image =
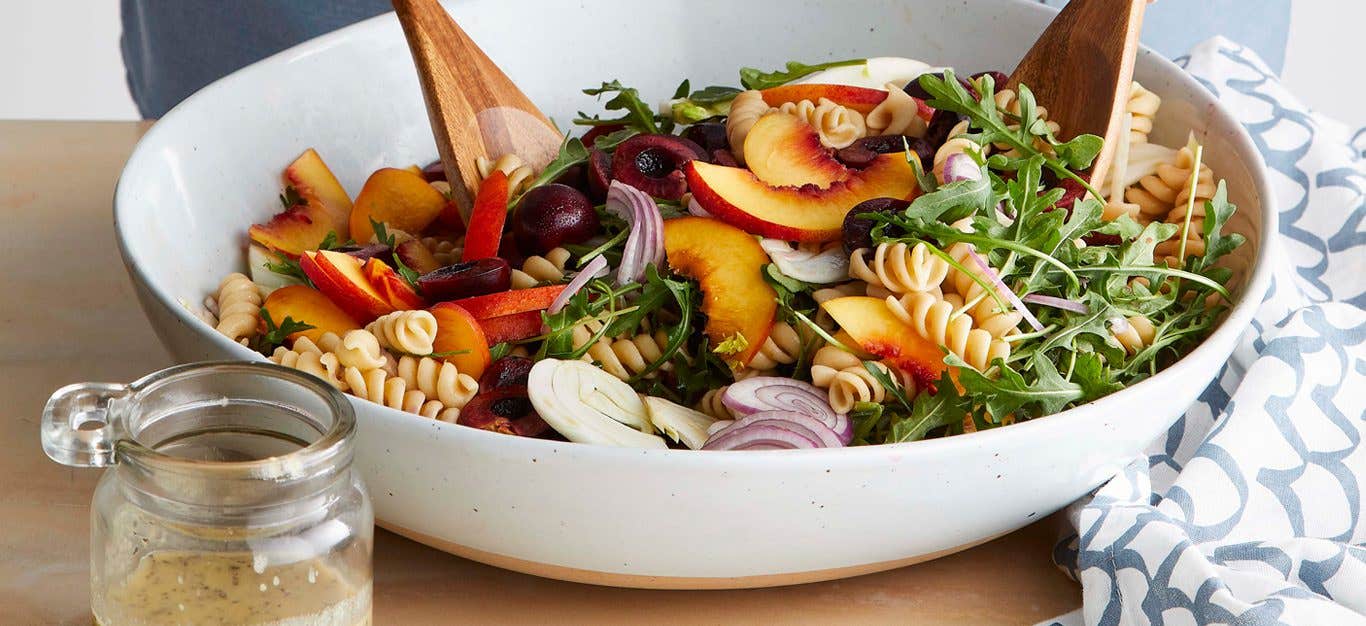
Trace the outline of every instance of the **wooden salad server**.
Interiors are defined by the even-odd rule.
[[[1023,83],[1033,92],[1036,100],[1049,111],[1049,119],[1058,123],[1064,139],[1089,133],[1105,138],[1105,148],[1094,162],[1090,180],[1098,183],[1103,180],[1113,159],[1124,120],[1145,8],[1148,0],[1071,0],[1042,34],[1017,67],[1006,85],[1013,89]]]
[[[482,156],[494,159],[506,154],[516,154],[539,171],[557,156],[562,136],[552,123],[470,38],[436,0],[393,0],[393,5],[403,29],[416,65],[435,139],[452,192],[452,197],[467,220],[480,180],[475,161]]]

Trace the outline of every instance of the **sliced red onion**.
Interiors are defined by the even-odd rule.
[[[838,413],[830,406],[827,393],[811,384],[784,377],[760,376],[738,381],[730,385],[722,395],[722,403],[739,417],[766,412],[780,412],[788,414],[797,414],[817,419],[836,434],[842,445],[847,443],[853,438],[852,423],[846,414]]]
[[[990,279],[996,290],[1011,303],[1014,308],[1021,312],[1023,317],[1035,331],[1040,331],[1045,328],[1039,321],[1025,306],[1018,296],[1007,287],[983,257],[974,250],[969,249],[969,255],[978,266],[984,276]]]
[[[686,209],[693,216],[710,218],[712,215],[698,203],[695,197],[690,196]]]
[[[786,241],[766,238],[760,241],[760,245],[783,274],[800,281],[818,284],[826,284],[846,281],[848,277],[849,258],[841,246],[833,246],[818,253],[800,249],[793,249]]]
[[[657,204],[647,193],[614,179],[609,186],[605,207],[607,211],[626,221],[630,229],[623,251],[622,259],[617,272],[617,285],[623,285],[640,281],[644,276],[646,266],[650,264],[660,265],[664,260],[663,231],[663,219]]]
[[[1036,304],[1084,314],[1089,312],[1089,308],[1083,303],[1063,298],[1038,294],[1029,294],[1022,298],[1023,302]]]
[[[575,294],[589,281],[607,268],[607,261],[605,257],[600,255],[592,259],[566,286],[554,299],[547,310],[551,314],[558,313],[567,303],[571,297]]]
[[[981,168],[971,156],[965,153],[956,153],[948,156],[944,162],[942,183],[946,184],[963,180],[978,180],[982,178]]]
[[[733,424],[711,436],[703,449],[735,449],[719,447],[732,440],[736,433],[769,427],[773,427],[789,431],[815,442],[815,447],[831,448],[845,446],[838,434],[817,418],[807,415],[785,411],[763,411],[740,418]]]
[[[820,447],[818,441],[787,428],[777,425],[755,425],[747,428],[732,430],[728,429],[721,434],[710,438],[701,450],[737,451],[750,450],[812,449]]]

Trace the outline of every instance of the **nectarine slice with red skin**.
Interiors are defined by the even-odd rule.
[[[474,200],[461,261],[472,261],[497,256],[506,220],[509,191],[508,177],[501,171],[495,169],[481,184]]]
[[[373,288],[382,295],[394,310],[412,310],[425,307],[427,303],[406,280],[389,266],[377,258],[372,257],[365,262],[363,269],[365,276]]]
[[[425,274],[441,267],[431,250],[418,239],[408,239],[397,244],[393,252],[395,256],[411,269],[420,274]]]
[[[434,343],[433,352],[441,359],[454,364],[460,372],[478,379],[492,360],[488,341],[478,321],[464,308],[453,303],[447,302],[438,304],[428,309],[438,321],[438,331]]]
[[[802,119],[779,113],[770,113],[760,118],[751,129],[744,142],[745,163],[759,180],[774,186],[799,186],[811,184],[825,189],[835,182],[849,179],[854,172],[839,161],[821,144],[818,132]]]
[[[754,237],[738,228],[714,219],[698,217],[682,217],[664,221],[664,241],[668,263],[673,271],[697,280],[703,293],[701,309],[708,319],[704,330],[714,348],[738,335],[744,338],[746,346],[742,351],[722,357],[733,367],[747,365],[769,336],[776,314],[776,292],[762,278],[762,269],[770,260]]]
[[[764,183],[747,169],[727,167],[696,161],[686,163],[685,172],[694,198],[706,211],[720,219],[753,234],[790,241],[807,242],[831,241],[839,238],[844,218],[851,208],[863,201],[879,197],[910,198],[919,190],[913,170],[903,152],[879,155],[864,171],[852,172],[848,179],[835,182],[823,189],[815,185],[774,187]]]
[[[388,228],[416,234],[422,231],[440,215],[448,200],[420,175],[406,169],[382,168],[371,175],[358,195],[350,213],[349,221],[351,238],[363,244],[370,241],[374,234],[370,221],[385,223]]]
[[[884,301],[876,297],[851,296],[828,300],[821,306],[841,328],[850,337],[864,350],[883,359],[892,365],[908,373],[923,387],[932,388],[948,367],[944,362],[944,352],[936,343],[923,337],[912,327],[895,316]]]
[[[340,252],[323,250],[305,252],[301,259],[301,268],[318,289],[358,322],[364,324],[395,310],[386,297],[373,287],[366,276],[360,261],[354,257]]]
[[[285,184],[293,188],[302,201],[278,214],[265,224],[256,224],[250,227],[249,235],[252,240],[270,249],[293,258],[299,257],[304,251],[317,248],[329,233],[335,233],[338,241],[345,241],[349,234],[348,221],[352,208],[352,202],[342,186],[315,150],[310,148],[284,169],[282,178]]]
[[[486,319],[530,311],[544,311],[564,289],[566,285],[549,285],[540,287],[505,291],[455,300],[451,302],[462,307],[469,312],[477,319]]]
[[[287,318],[314,326],[311,329],[293,333],[287,337],[291,341],[303,335],[317,342],[325,332],[331,332],[338,335],[362,327],[352,317],[334,303],[323,293],[306,285],[290,285],[274,290],[265,300],[263,305],[275,324],[282,325]]]
[[[535,337],[540,334],[543,326],[542,313],[539,309],[495,317],[479,319],[478,321],[490,345],[507,342],[518,341]]]
[[[807,100],[816,102],[821,98],[826,98],[836,103],[865,115],[870,112],[887,97],[888,93],[884,90],[846,85],[810,83],[812,84],[789,84],[762,90],[763,99],[769,106],[778,107],[785,103]]]

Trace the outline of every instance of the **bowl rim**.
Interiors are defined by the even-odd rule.
[[[591,451],[596,457],[646,459],[650,461],[764,466],[770,468],[777,458],[801,463],[814,458],[831,461],[865,460],[872,464],[909,454],[957,456],[958,451],[979,447],[991,448],[1002,437],[1037,437],[1053,431],[1067,432],[1075,421],[1100,419],[1129,409],[1129,401],[1164,380],[1195,372],[1217,343],[1236,342],[1264,300],[1273,272],[1269,258],[1279,228],[1276,198],[1271,189],[1265,160],[1245,127],[1211,94],[1210,120],[1234,129],[1229,139],[1235,150],[1250,156],[1249,169],[1260,205],[1261,221],[1257,251],[1243,289],[1214,331],[1186,355],[1151,377],[1086,404],[1000,428],[918,441],[850,447],[794,450],[725,451],[626,448],[513,436],[424,418],[348,395],[358,414],[365,412],[384,416],[385,420],[422,420],[457,437],[485,438],[512,451],[539,453]],[[166,121],[177,119],[183,110],[196,107],[267,67],[320,54],[357,33],[372,34],[397,22],[392,10],[314,38],[264,58],[220,78],[190,95],[157,120],[136,144],[117,180],[113,200],[115,237],[121,259],[133,279],[154,296],[180,322],[223,351],[239,354],[246,360],[268,361],[264,356],[221,335],[188,310],[161,285],[151,280],[136,261],[123,217],[133,203],[125,199],[127,175],[150,159],[167,128]],[[1209,94],[1209,89],[1170,59],[1141,44],[1138,54],[1174,73],[1182,88]],[[1026,0],[1005,1],[1054,14],[1058,9]]]

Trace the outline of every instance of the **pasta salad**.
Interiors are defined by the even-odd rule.
[[[457,207],[441,164],[378,169],[352,200],[314,149],[284,169],[283,211],[248,230],[248,272],[227,275],[200,314],[219,332],[288,367],[308,372],[357,397],[414,415],[514,435],[629,447],[734,450],[811,448],[905,442],[995,428],[1087,403],[1149,377],[1185,354],[1211,331],[1228,305],[1235,273],[1222,262],[1244,239],[1224,229],[1235,209],[1195,140],[1174,149],[1148,141],[1161,98],[1134,82],[1109,180],[1092,180],[1088,169],[1103,147],[1101,138],[1060,129],[1025,85],[1010,90],[999,71],[963,77],[904,59],[863,59],[813,65],[792,62],[779,71],[740,70],[740,85],[692,89],[687,80],[658,108],[615,80],[584,91],[605,100],[606,116],[581,114],[574,122],[588,130],[565,141],[553,161],[538,165],[512,153],[481,158],[473,207]]]

